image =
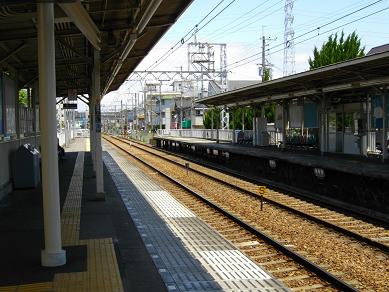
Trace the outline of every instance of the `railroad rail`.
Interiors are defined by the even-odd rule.
[[[284,282],[294,283],[298,287],[292,287],[293,290],[316,289],[322,289],[322,288],[345,291],[359,291],[357,289],[295,251],[284,244],[268,235],[249,223],[244,221],[221,206],[205,197],[186,185],[162,171],[148,162],[139,155],[132,153],[127,149],[111,139],[104,137],[108,142],[120,149],[131,157],[162,177],[197,200],[188,202],[188,195],[185,199],[185,205],[192,205],[192,209],[201,218],[215,228],[244,252],[250,256],[259,263],[272,268],[270,272],[274,274],[279,273],[285,276],[280,279]],[[307,280],[309,286],[301,286],[303,278]],[[301,275],[302,266],[307,271]],[[242,237],[245,242],[249,241],[249,244],[242,244]],[[263,259],[267,257],[265,262],[261,263],[261,258]],[[182,191],[180,191],[181,196],[185,197]],[[300,275],[295,274],[299,269]],[[203,205],[199,205],[199,200]],[[292,276],[287,276],[289,272]]]
[[[272,192],[273,199],[268,196],[263,197],[263,200],[268,203],[293,213],[311,221],[319,224],[367,244],[384,252],[389,253],[389,230],[374,225],[327,209],[289,196],[278,192]],[[252,188],[258,186],[252,186],[249,190],[246,185],[243,187],[235,182],[230,182],[225,179],[220,178],[195,168],[191,166],[190,170],[204,176],[242,192],[256,199],[261,199],[259,195]],[[159,154],[160,150],[147,145],[141,144],[131,140],[131,145],[176,165],[185,168],[185,162],[174,160],[165,155]],[[111,137],[128,144],[128,140],[116,137]],[[180,159],[185,160],[185,158],[178,156]],[[169,153],[167,154],[171,156],[176,156]],[[381,238],[382,242],[379,241]]]

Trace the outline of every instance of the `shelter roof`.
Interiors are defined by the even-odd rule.
[[[196,100],[198,102],[208,105],[214,105],[218,106],[225,105],[244,105],[258,103],[270,100],[287,99],[304,96],[320,96],[324,93],[343,91],[351,91],[353,92],[375,86],[384,86],[389,85],[389,52],[384,52],[347,61],[304,72],[273,80],[214,95]]]
[[[101,54],[101,89],[107,93],[118,88],[189,5],[193,1],[169,0],[85,0],[80,2],[75,0],[57,0],[55,6],[56,73],[58,96],[66,96],[69,89],[76,89],[78,94],[89,94],[91,85],[92,60],[93,52],[91,44],[72,21],[61,5],[68,3],[72,4],[78,2],[79,6],[85,10],[99,31]],[[38,79],[37,48],[37,1],[17,0],[3,0],[0,5],[4,13],[0,13],[0,68],[18,76],[21,86],[26,86]],[[158,7],[146,24],[141,33],[135,31],[139,24],[144,20],[149,7],[154,5]],[[135,40],[135,42],[127,56],[123,57],[127,45]]]

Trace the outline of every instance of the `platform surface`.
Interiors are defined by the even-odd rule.
[[[89,200],[96,193],[96,181],[93,175],[91,157],[89,151],[89,139],[76,138],[66,150],[65,160],[59,160],[59,169],[61,204],[61,225],[63,246],[67,253],[67,265],[56,268],[45,268],[40,266],[40,253],[44,246],[43,235],[42,188],[27,190],[17,190],[0,201],[0,274],[0,292],[20,291],[61,292],[94,291],[116,292],[125,291],[166,291],[165,285],[146,248],[106,168],[104,167],[105,201]]]
[[[130,162],[125,154],[103,141],[104,151],[104,161],[111,175],[131,217],[135,224],[166,286],[169,291],[290,291],[278,281],[252,261],[218,233],[194,214],[148,176]]]
[[[293,164],[297,164],[312,167],[319,167],[358,175],[381,178],[389,180],[389,167],[388,163],[381,163],[377,161],[373,161],[355,157],[338,156],[328,155],[323,156],[310,152],[302,153],[302,151],[284,150],[268,149],[253,147],[249,145],[242,145],[227,143],[218,143],[204,139],[172,137],[164,137],[156,136],[155,138],[160,140],[175,141],[191,145],[203,146],[212,149],[248,156],[270,159],[279,159],[287,161]]]

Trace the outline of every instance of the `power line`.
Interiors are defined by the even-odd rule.
[[[181,38],[179,42],[162,56],[158,59],[144,71],[147,71],[155,67],[164,61],[181,47],[193,36],[200,31],[205,27],[218,16],[223,12],[237,0],[234,0],[230,1],[228,5],[227,5],[203,25],[199,28],[198,29],[199,24],[205,20],[221,3],[225,1],[226,0],[221,0],[212,10],[212,11],[207,14],[199,23],[195,25],[195,27],[182,38]],[[180,45],[175,49],[173,48],[178,44]],[[190,35],[186,40],[185,38],[190,34]]]
[[[272,8],[282,2],[284,0],[281,0],[263,10],[262,10],[246,19],[235,25],[226,29],[226,26],[222,27],[219,29],[214,31],[209,37],[209,38],[216,37],[223,35],[234,29],[239,26],[265,12],[271,8]],[[244,12],[244,14],[240,16],[233,21],[228,24],[227,27],[229,26],[237,20],[241,20],[243,16],[248,14]],[[248,25],[241,27],[243,28],[248,26],[268,16],[265,16],[260,19],[256,19],[255,21],[250,23]],[[271,0],[268,0],[255,7],[254,9],[256,9],[262,6],[266,3],[270,1]],[[219,30],[224,30],[221,32],[217,33]],[[214,35],[215,33],[216,32],[216,35]],[[233,33],[237,31],[232,32]]]
[[[356,22],[374,15],[389,9],[389,7],[387,7],[374,12],[373,12],[369,14],[343,24],[336,27],[323,32],[319,33],[318,34],[305,39],[296,43],[295,44],[295,45],[300,44],[306,41],[310,40],[319,36],[327,33],[340,28]],[[261,58],[257,58],[252,60],[251,60],[242,64],[237,65],[229,69],[227,65],[228,70],[231,70],[245,65],[253,62],[254,61],[258,60]],[[283,50],[283,48],[276,51],[269,53],[269,55],[279,52]],[[256,54],[246,58],[244,59],[247,59],[251,57],[259,55],[260,53]],[[276,47],[276,46],[273,47],[268,49],[268,51]],[[298,38],[297,36],[295,39]]]
[[[337,18],[320,26],[316,27],[316,28],[304,33],[297,36],[292,39],[295,40],[300,38],[313,32],[318,31],[322,28],[323,28],[340,20],[346,17],[350,16],[354,14],[370,7],[380,2],[385,1],[383,0],[378,0],[374,2],[367,5],[347,14]],[[227,64],[227,68],[234,65],[261,54],[262,53],[257,53],[250,56],[246,57],[228,65]],[[269,51],[275,48],[285,45],[285,42],[282,42],[268,49],[268,51]],[[324,34],[322,33],[318,33],[318,35]],[[342,26],[348,25],[348,23],[344,25]],[[330,30],[330,31],[335,29],[337,28],[335,28]],[[351,23],[355,22],[356,21],[352,21]],[[362,19],[366,17],[361,18]]]

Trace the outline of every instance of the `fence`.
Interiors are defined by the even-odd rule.
[[[157,132],[157,136],[165,136],[187,138],[195,138],[211,140],[215,140],[219,139],[221,141],[238,143],[237,142],[238,133],[243,132],[243,139],[246,141],[252,140],[253,134],[253,130],[240,131],[242,130],[235,130],[235,139],[233,142],[233,130],[219,130],[213,129],[215,130],[207,129],[158,129]]]

